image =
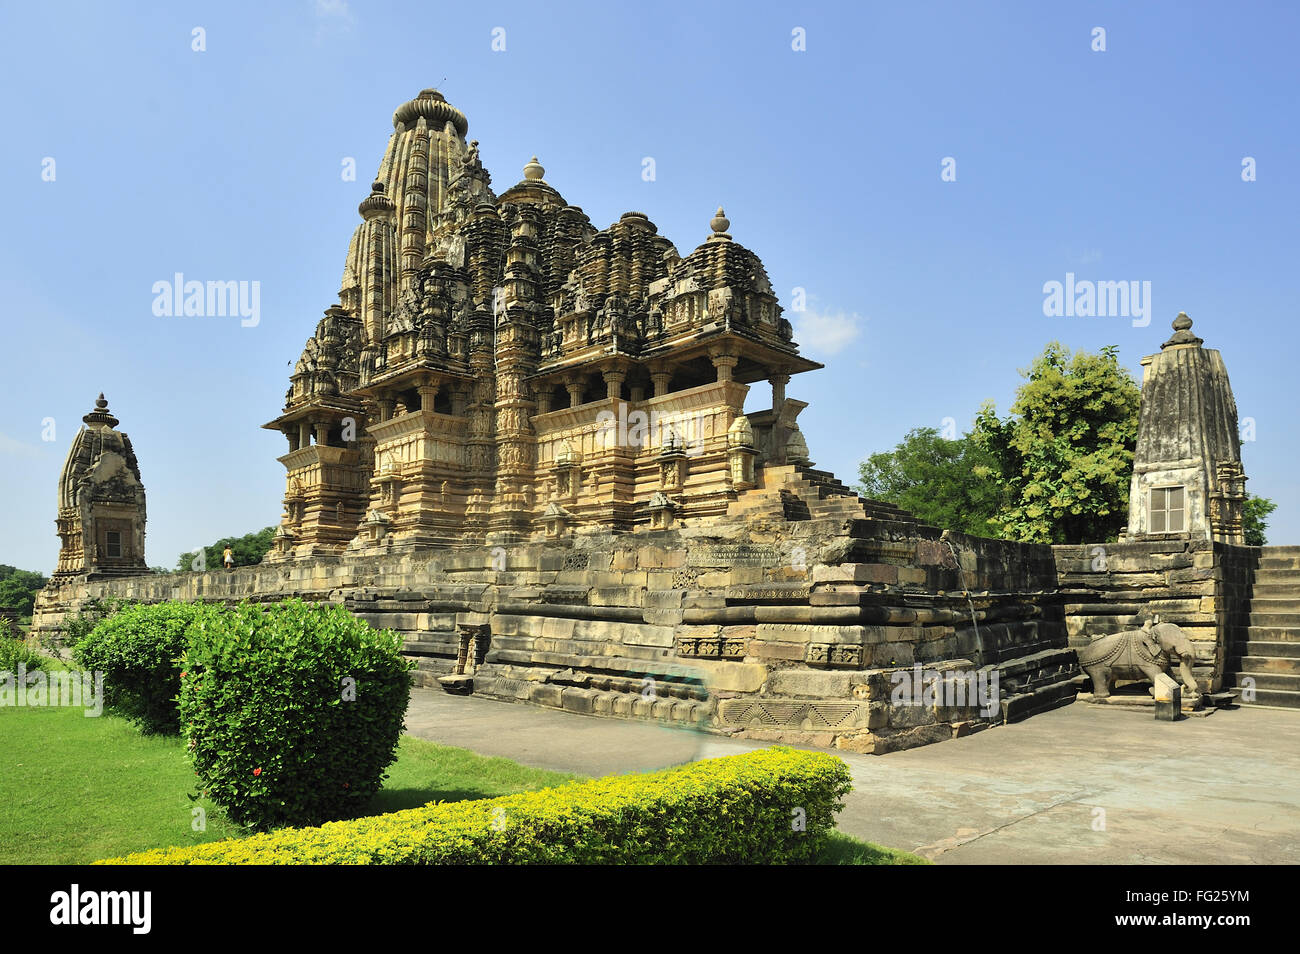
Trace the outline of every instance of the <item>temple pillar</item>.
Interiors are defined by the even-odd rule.
[[[564,384],[569,395],[571,408],[579,406],[582,402],[584,387],[584,383],[582,378],[576,375],[569,375],[564,378]]]
[[[711,353],[710,357],[716,371],[717,376],[716,380],[720,383],[730,382],[732,378],[732,373],[739,360],[738,356],[722,353]]]
[[[602,371],[602,376],[606,385],[606,397],[612,399],[617,399],[621,397],[621,386],[627,374],[626,369],[621,367],[614,367]]]
[[[653,391],[653,397],[659,397],[667,394],[670,382],[673,374],[672,370],[662,365],[657,366],[652,366],[650,373]]]
[[[771,375],[769,379],[771,384],[772,392],[772,406],[773,410],[779,412],[786,399],[786,386],[790,379],[790,375],[786,373],[777,373]]]

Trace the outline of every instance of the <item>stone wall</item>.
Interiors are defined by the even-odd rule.
[[[47,632],[86,599],[119,596],[137,600],[275,600],[288,596],[342,603],[361,618],[403,634],[419,686],[439,683],[493,698],[606,716],[653,720],[755,738],[881,752],[946,739],[1073,700],[1077,667],[1067,643],[1052,548],[967,537],[888,519],[858,518],[827,505],[831,516],[793,521],[751,514],[718,519],[708,525],[632,534],[600,533],[514,546],[433,550],[380,557],[339,557],[308,562],[97,581],[77,580],[41,593],[34,626]],[[946,690],[976,678],[1001,690],[994,706]],[[916,687],[913,697],[900,697],[899,686]]]
[[[1193,671],[1204,691],[1218,692],[1222,688],[1233,633],[1246,626],[1256,549],[1198,539],[1053,547],[1071,647],[1085,645],[1091,636],[1140,627],[1144,619],[1154,614],[1185,629],[1193,642],[1196,655]]]

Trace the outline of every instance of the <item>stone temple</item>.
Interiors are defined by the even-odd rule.
[[[143,493],[112,492],[111,506],[75,510],[60,492],[59,531],[67,540],[95,540],[94,561],[72,555],[38,600],[33,628],[51,632],[89,599],[269,601],[291,596],[340,603],[360,617],[403,634],[417,684],[599,716],[639,719],[748,737],[879,753],[952,738],[1072,702],[1086,684],[1076,653],[1098,636],[1129,631],[1157,618],[1181,630],[1173,666],[1189,661],[1196,707],[1235,695],[1244,703],[1299,706],[1300,549],[1242,546],[1243,485],[1235,407],[1219,352],[1203,349],[1184,314],[1160,353],[1146,361],[1129,526],[1121,540],[1060,547],[975,537],[925,525],[892,505],[860,498],[812,462],[797,419],[807,406],[784,392],[791,375],[821,367],[801,356],[758,257],[735,240],[720,208],[686,256],[637,211],[601,230],[548,184],[535,158],[516,184],[496,194],[461,113],[430,89],[396,109],[393,132],[346,254],[339,301],[325,311],[294,369],[283,410],[267,426],[285,437],[286,497],[275,547],[260,566],[104,579],[98,528],[137,513],[143,547]],[[77,474],[94,471],[98,445],[77,438]],[[751,386],[768,382],[772,406],[744,411]]]
[[[737,494],[755,486],[755,467],[805,462],[795,417],[805,404],[784,398],[789,375],[822,366],[800,356],[759,257],[732,238],[721,207],[698,246],[683,256],[643,213],[629,212],[603,231],[550,185],[534,156],[518,182],[497,195],[478,157],[477,142],[466,142],[467,119],[433,89],[396,109],[391,138],[347,251],[339,303],[326,311],[295,368],[282,414],[265,426],[283,432],[288,445],[285,515],[273,560],[300,559],[352,550],[373,554],[433,546],[521,542],[596,528],[625,531],[724,514]],[[772,408],[749,416],[742,412],[751,383],[771,382]]]

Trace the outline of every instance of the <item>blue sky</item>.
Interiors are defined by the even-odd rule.
[[[538,154],[549,181],[602,228],[627,210],[643,210],[684,253],[704,239],[715,206],[725,205],[734,238],[760,254],[784,306],[804,288],[809,310],[790,315],[806,352],[828,368],[792,379],[789,395],[812,403],[802,419],[814,461],[852,483],[861,457],[892,446],[911,428],[953,418],[963,430],[987,398],[1006,411],[1025,367],[1050,339],[1092,350],[1115,344],[1128,368],[1158,349],[1179,309],[1226,359],[1242,418],[1254,418],[1256,439],[1242,446],[1250,490],[1277,501],[1270,542],[1300,543],[1293,282],[1298,249],[1297,8],[1290,4],[1100,3],[711,4],[447,4],[296,0],[282,3],[8,4],[0,15],[0,70],[7,93],[0,163],[0,272],[5,344],[0,386],[0,562],[50,572],[56,559],[56,480],[71,439],[101,389],[135,444],[149,497],[148,562],[171,567],[183,549],[279,522],[284,438],[258,426],[279,414],[290,368],[323,310],[335,301],[348,239],[389,135],[393,108],[432,85],[465,113],[499,192]],[[154,317],[152,285],[179,272],[192,279],[260,281],[261,320]],[[1152,316],[1146,328],[1125,317],[1045,317],[1043,285],[1073,272],[1079,280],[1151,282]],[[1257,180],[1242,181],[1242,158],[1255,159]],[[940,179],[944,157],[955,159],[956,181]],[[342,179],[345,158],[356,158],[357,181]],[[1093,28],[1105,28],[1105,52],[1094,51]],[[655,159],[655,181],[642,179],[644,158]],[[794,29],[803,28],[807,49],[791,49]],[[194,28],[203,28],[206,50],[192,50]],[[495,27],[504,28],[505,50],[492,50]]]

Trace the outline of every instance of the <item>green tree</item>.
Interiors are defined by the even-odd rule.
[[[20,570],[12,566],[0,565],[0,609],[17,611],[19,617],[28,617],[32,615],[35,596],[48,582],[47,578],[39,572]]]
[[[925,524],[988,537],[993,531],[988,521],[998,512],[999,490],[992,470],[993,458],[967,435],[955,440],[944,439],[932,426],[912,429],[893,450],[875,453],[860,463],[857,491],[864,496],[891,503],[914,514]]]
[[[1249,495],[1243,505],[1242,524],[1246,546],[1265,546],[1266,542],[1267,517],[1276,510],[1277,506],[1271,499]]]
[[[272,546],[276,528],[272,526],[240,537],[224,538],[204,548],[206,569],[219,569],[224,566],[223,559],[224,549],[228,544],[231,548],[235,567],[257,565]],[[190,571],[193,567],[193,563],[198,551],[192,551],[179,555],[176,570],[181,571]]]
[[[1072,543],[1113,539],[1126,523],[1128,494],[1138,422],[1139,388],[1129,372],[1119,364],[1116,346],[1106,347],[1098,354],[1071,351],[1053,341],[1022,375],[1027,379],[1018,391],[1008,417],[1000,420],[991,401],[981,409],[971,436],[993,459],[1002,503],[992,522],[998,536],[1031,542]]]

